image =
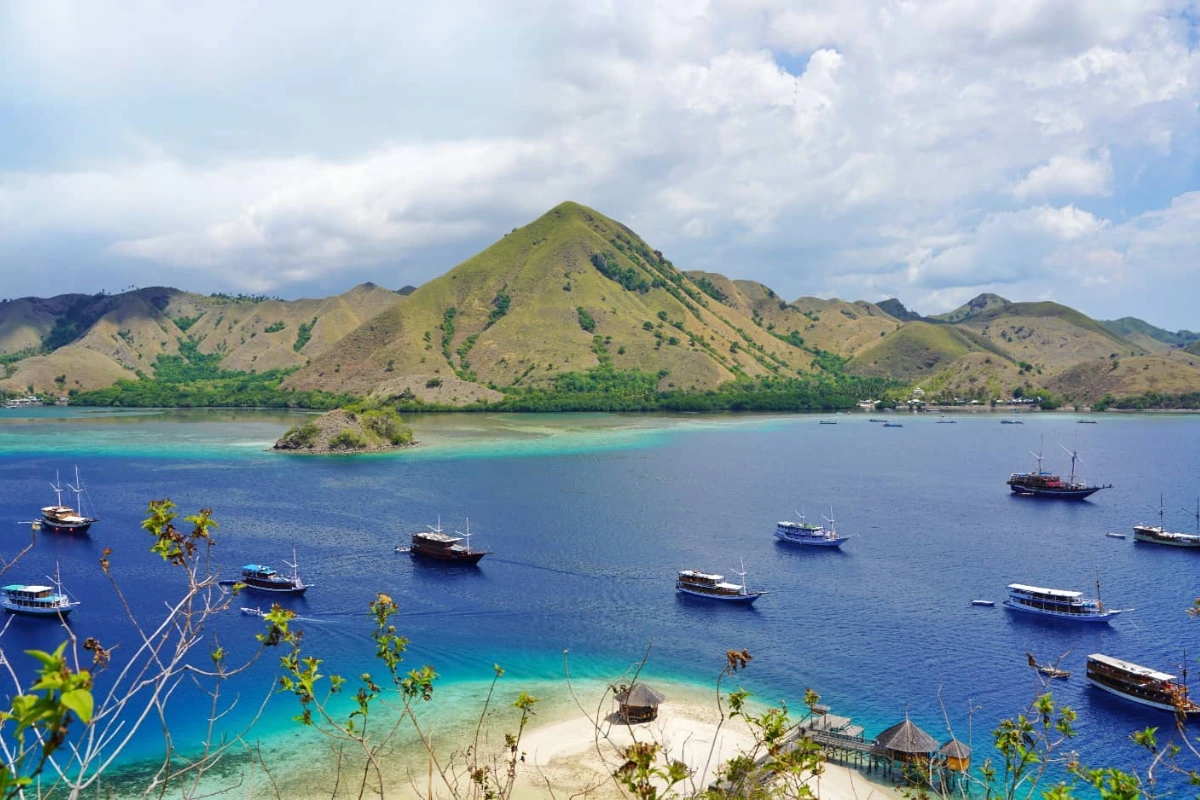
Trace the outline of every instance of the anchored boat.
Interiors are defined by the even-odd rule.
[[[439,518],[437,527],[427,526],[429,530],[416,532],[412,536],[411,545],[408,549],[397,548],[397,552],[409,552],[414,556],[439,562],[469,565],[477,564],[489,551],[471,549],[469,521],[467,521],[466,532],[460,535],[452,536],[442,531]]]
[[[832,516],[833,512],[831,507],[831,516],[824,519],[830,524],[829,528],[807,522],[805,516],[802,512],[796,512],[800,518],[796,521],[786,520],[778,522],[774,535],[778,540],[791,544],[837,548],[853,536],[842,536],[836,533],[834,520]]]
[[[1102,654],[1097,653],[1088,656],[1087,667],[1087,679],[1090,684],[1113,694],[1140,704],[1186,716],[1200,716],[1200,706],[1189,698],[1185,668],[1183,681],[1179,682],[1176,676]]]
[[[13,584],[3,587],[0,591],[0,603],[7,612],[35,616],[55,616],[64,617],[81,604],[78,600],[72,600],[63,588],[56,574],[51,580],[53,586],[31,584]]]
[[[63,490],[57,472],[55,482],[50,484],[57,497],[55,505],[42,508],[41,526],[52,532],[82,535],[87,533],[92,525],[100,520],[85,515],[82,510],[84,488],[79,476],[78,467],[75,468],[75,485],[68,484],[67,488],[76,493],[76,508],[65,506],[62,501]]]
[[[1169,531],[1165,529],[1163,504],[1160,494],[1160,505],[1158,509],[1160,520],[1159,526],[1140,524],[1133,526],[1134,538],[1137,542],[1187,548],[1200,548],[1200,500],[1195,514],[1197,522],[1197,531],[1195,535]]]
[[[676,585],[677,591],[687,595],[731,603],[751,604],[768,592],[763,591],[751,592],[747,590],[745,582],[745,568],[737,573],[742,579],[741,585],[725,582],[723,575],[704,573],[692,570],[683,570],[678,573]]]
[[[1130,609],[1112,609],[1105,607],[1099,598],[1091,599],[1084,598],[1081,592],[1075,591],[1045,588],[1013,583],[1008,586],[1010,594],[1004,602],[1004,606],[1012,610],[1069,620],[1083,622],[1100,622],[1107,623],[1112,617]],[[1099,581],[1097,587],[1099,596]]]
[[[1080,461],[1077,450],[1064,449],[1071,457],[1071,472],[1065,482],[1059,475],[1043,470],[1044,456],[1040,453],[1031,453],[1037,461],[1037,471],[1030,473],[1012,473],[1007,482],[1014,494],[1034,497],[1082,500],[1102,489],[1111,488],[1111,484],[1107,485],[1088,485],[1083,481],[1077,479],[1076,464]]]
[[[219,585],[227,587],[240,585],[250,590],[267,593],[297,595],[303,595],[313,584],[305,584],[298,574],[297,562],[283,562],[292,568],[292,575],[288,577],[280,574],[271,567],[257,564],[243,565],[241,577],[235,580],[220,580]]]

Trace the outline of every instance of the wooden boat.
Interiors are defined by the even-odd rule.
[[[1058,475],[1043,470],[1044,455],[1037,453],[1031,453],[1037,461],[1038,469],[1031,473],[1012,473],[1007,482],[1014,494],[1034,497],[1079,500],[1085,499],[1101,489],[1111,488],[1111,485],[1088,485],[1076,477],[1076,464],[1079,460],[1078,451],[1066,450],[1071,456],[1071,473],[1065,481]]]
[[[1181,683],[1175,675],[1161,672],[1126,661],[1102,654],[1096,653],[1088,656],[1087,667],[1087,679],[1091,685],[1134,702],[1187,717],[1200,716],[1200,706],[1190,699],[1184,670],[1184,679]]]
[[[427,526],[429,530],[416,532],[412,536],[411,545],[406,551],[414,556],[438,562],[468,565],[476,564],[491,551],[474,550],[470,546],[470,536],[469,519],[465,534],[455,536],[449,535],[442,531],[439,518],[437,527]]]
[[[50,485],[56,494],[56,504],[41,508],[42,515],[41,526],[52,532],[81,535],[88,533],[91,526],[99,521],[97,518],[85,515],[82,510],[84,488],[79,477],[78,467],[76,467],[76,485],[68,484],[67,488],[76,493],[76,508],[65,506],[62,501],[62,489],[57,472],[55,482]]]
[[[1197,522],[1197,533],[1193,535],[1179,532],[1166,531],[1165,526],[1162,499],[1160,494],[1160,505],[1158,509],[1160,520],[1159,526],[1140,524],[1133,526],[1134,536],[1135,541],[1144,543],[1187,548],[1200,548],[1200,500],[1195,514]]]
[[[1071,673],[1067,670],[1063,670],[1054,665],[1038,663],[1031,651],[1026,653],[1029,665],[1041,674],[1053,679],[1064,679],[1069,678]]]
[[[741,585],[725,582],[723,575],[706,573],[693,570],[682,570],[677,574],[676,588],[678,592],[686,595],[724,602],[750,605],[768,592],[763,591],[751,592],[746,589],[744,569],[737,573],[742,579]]]
[[[777,523],[774,536],[781,541],[790,544],[823,547],[840,548],[842,544],[852,537],[839,535],[836,531],[831,507],[831,517],[824,517],[830,527],[826,528],[822,525],[807,523],[805,516],[802,512],[797,512],[799,521],[784,520]]]
[[[45,616],[64,617],[80,605],[79,601],[71,599],[63,588],[56,572],[55,576],[50,579],[54,586],[31,584],[11,584],[0,589],[0,605],[9,613],[33,616]]]
[[[248,590],[275,594],[302,595],[313,585],[303,583],[298,574],[297,562],[283,562],[292,568],[292,575],[288,577],[280,574],[268,566],[257,564],[247,564],[243,566],[241,577],[235,580],[220,580],[219,585],[229,588],[241,586]]]
[[[1094,599],[1085,599],[1081,592],[1046,588],[1011,583],[1008,587],[1010,593],[1004,604],[1007,609],[1072,621],[1106,623],[1113,617],[1130,609],[1111,609],[1104,606],[1098,597]],[[1097,587],[1099,595],[1099,581]]]

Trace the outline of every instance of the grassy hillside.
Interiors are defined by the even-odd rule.
[[[957,323],[986,314],[1000,314],[1012,303],[1001,296],[989,293],[979,295],[953,311],[929,318],[948,323]]]
[[[1173,347],[1183,347],[1200,342],[1200,333],[1184,330],[1174,332],[1166,330],[1134,317],[1123,317],[1116,320],[1100,321],[1100,324],[1113,333],[1139,345],[1152,352],[1162,352]]]
[[[1200,390],[1200,368],[1160,355],[1153,355],[1091,361],[1079,364],[1050,379],[1046,388],[1079,404],[1093,404],[1105,396],[1145,395],[1150,393],[1177,394]]]
[[[426,402],[456,404],[499,399],[503,390],[553,385],[558,376],[598,368],[657,375],[659,390],[704,391],[737,379],[753,379],[810,369],[812,353],[777,338],[723,296],[725,290],[686,276],[627,227],[576,203],[564,203],[408,295],[398,304],[368,322],[287,381],[289,387],[384,395],[410,394]]]
[[[958,359],[970,353],[989,352],[989,343],[957,327],[921,321],[907,322],[895,332],[858,353],[848,364],[848,370],[855,375],[878,377],[893,377],[912,382],[925,380],[949,366]],[[999,353],[992,353],[997,359],[1005,360]]]

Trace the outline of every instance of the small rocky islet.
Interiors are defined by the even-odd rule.
[[[363,409],[357,408],[340,408],[324,413],[308,422],[291,427],[271,448],[276,451],[306,454],[346,454],[380,452],[404,449],[418,444],[410,427],[405,425],[397,412],[384,408]]]

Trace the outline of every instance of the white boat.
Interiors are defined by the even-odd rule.
[[[1200,548],[1200,501],[1194,515],[1197,521],[1197,533],[1193,535],[1179,532],[1167,531],[1165,527],[1162,499],[1160,494],[1160,505],[1157,510],[1160,518],[1160,524],[1156,526],[1141,524],[1133,526],[1134,536],[1135,541],[1152,544],[1188,548]]]
[[[0,591],[0,603],[7,612],[35,616],[51,616],[64,617],[80,605],[79,601],[71,599],[62,586],[57,577],[51,579],[53,586],[34,584],[13,584],[5,586]]]
[[[1158,671],[1106,655],[1096,653],[1088,656],[1087,667],[1087,679],[1090,684],[1118,696],[1146,706],[1187,716],[1200,716],[1200,706],[1189,698],[1185,672],[1185,680],[1179,683],[1175,675]]]
[[[990,600],[976,599],[971,601],[971,606],[982,607],[995,607],[995,601]]]
[[[765,591],[751,592],[747,590],[745,582],[745,569],[737,573],[742,579],[741,585],[725,582],[723,575],[706,573],[693,570],[682,570],[677,574],[676,590],[683,594],[713,600],[732,603],[751,604],[766,593]]]
[[[1114,616],[1130,609],[1111,609],[1104,606],[1098,597],[1094,599],[1083,598],[1082,592],[1038,587],[1015,583],[1008,586],[1009,596],[1004,602],[1004,606],[1011,610],[1068,620],[1082,622],[1099,622],[1106,623]]]
[[[243,566],[240,578],[220,580],[218,584],[223,587],[231,588],[240,586],[247,590],[269,593],[295,595],[302,595],[313,585],[304,583],[298,574],[298,567],[296,561],[290,562],[284,561],[293,570],[290,577],[282,575],[269,566],[258,564],[247,564]],[[293,558],[296,558],[294,550]]]
[[[260,617],[264,616],[266,612],[259,608],[242,607],[240,610],[242,614]]]
[[[836,533],[832,516],[833,512],[831,507],[831,516],[825,518],[829,524],[830,528],[806,522],[805,515],[801,512],[797,512],[799,519],[795,521],[791,520],[784,520],[777,523],[774,536],[781,541],[791,544],[837,548],[853,536],[842,536]]]
[[[1110,538],[1122,539],[1126,539],[1127,535],[1123,533],[1115,532],[1107,532],[1105,535]]]

